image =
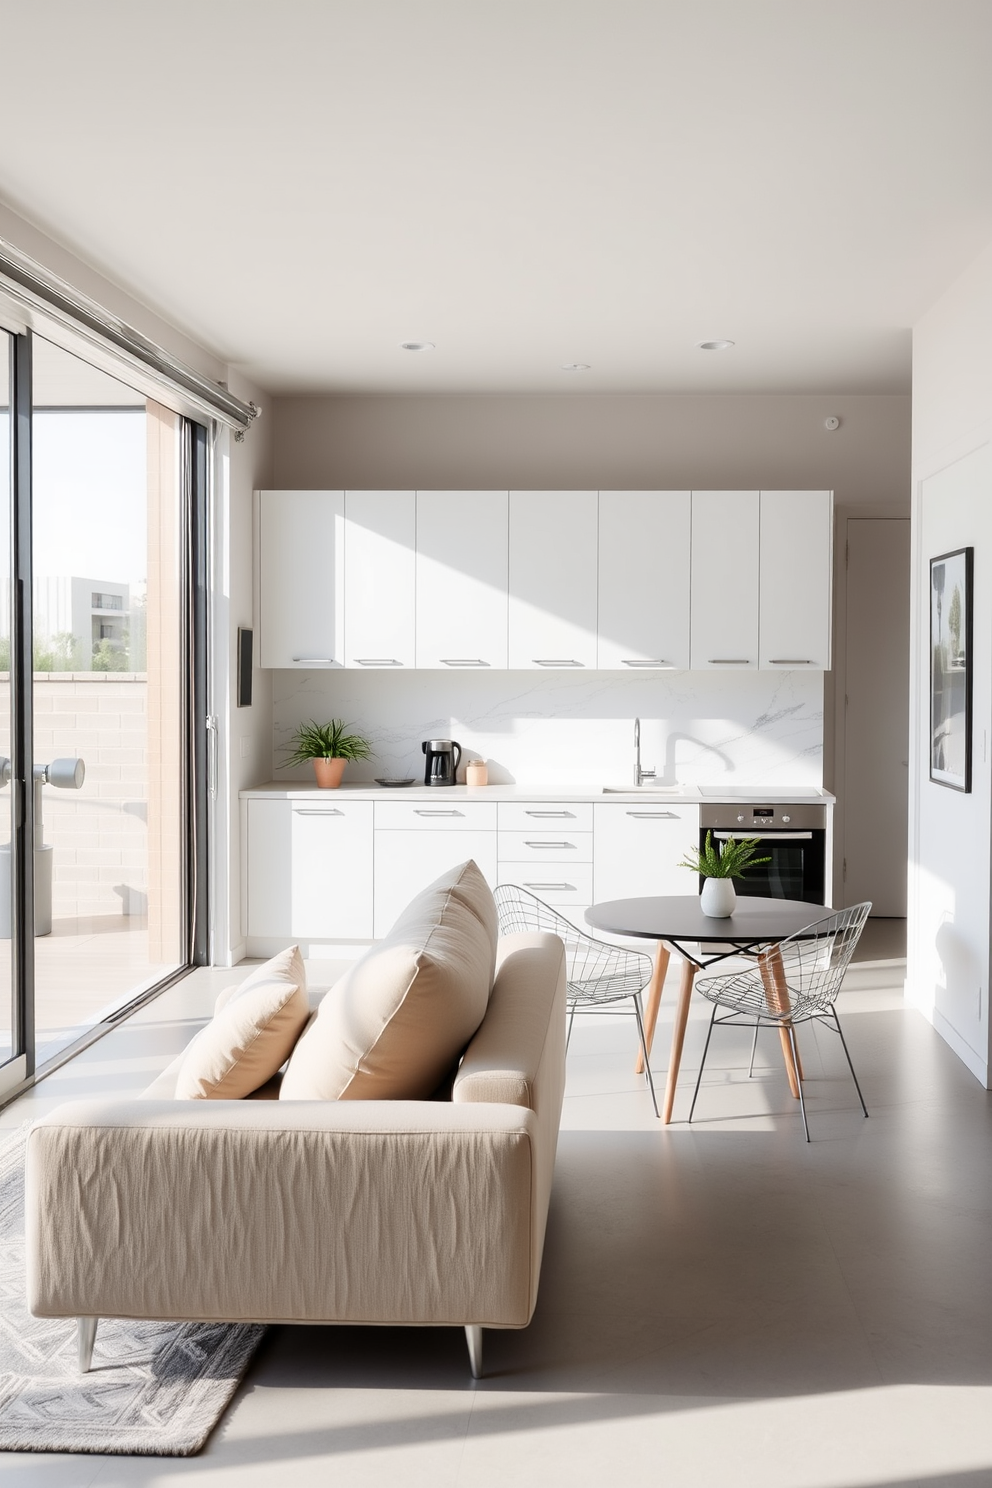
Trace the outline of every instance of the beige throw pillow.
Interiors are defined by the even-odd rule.
[[[252,973],[240,986],[232,988],[213,1018],[190,1046],[178,1074],[175,1095],[182,1099],[242,1099],[267,1082],[285,1062],[309,1018],[305,968],[298,946],[279,953]]]
[[[315,1018],[295,1048],[282,1081],[280,1099],[420,1099],[430,1096],[481,1023],[485,1013],[493,978],[498,928],[493,894],[475,863],[469,861],[441,876],[411,902],[384,940],[371,948],[325,996]]]

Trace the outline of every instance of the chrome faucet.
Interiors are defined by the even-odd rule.
[[[656,778],[656,769],[644,770],[641,766],[640,743],[640,719],[635,717],[634,724],[634,787],[640,787],[645,780]]]

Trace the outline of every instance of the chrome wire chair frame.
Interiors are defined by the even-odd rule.
[[[659,1114],[647,1047],[641,993],[650,980],[653,968],[650,956],[599,941],[581,931],[561,914],[524,888],[513,884],[504,884],[494,890],[502,935],[525,931],[545,931],[559,935],[565,945],[568,1023],[566,1042],[567,1050],[576,1013],[608,1012],[617,1004],[627,1000],[632,1003],[643,1059],[644,1072],[650,1090],[655,1116]]]
[[[792,1052],[806,1142],[810,1140],[795,1027],[802,1022],[820,1022],[839,1035],[865,1118],[869,1114],[834,1004],[871,907],[868,901],[827,917],[769,948],[759,957],[759,965],[738,973],[698,979],[694,988],[714,1004],[688,1119],[691,1123],[714,1026],[721,1024],[754,1026],[748,1078],[752,1077],[758,1029],[773,1026],[785,1034]]]

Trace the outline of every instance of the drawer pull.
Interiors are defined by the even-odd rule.
[[[294,656],[292,659],[294,663],[317,665],[334,665],[334,658],[330,657],[320,657]]]
[[[654,659],[621,659],[622,665],[634,668],[673,668],[674,664],[664,659],[656,658]]]
[[[425,817],[461,817],[465,814],[456,809],[415,809],[415,814]]]
[[[490,663],[483,659],[459,659],[439,658],[442,664],[451,667],[471,667],[482,668],[489,667]]]
[[[566,841],[556,842],[551,842],[529,841],[525,840],[525,846],[536,849],[574,849],[576,845]]]
[[[576,891],[576,887],[570,883],[562,882],[542,882],[544,883],[525,882],[524,887],[533,890],[543,889],[548,890]]]
[[[295,807],[293,813],[308,816],[341,816],[345,814],[341,810],[334,808],[303,808]]]
[[[770,659],[770,665],[794,666],[815,665],[811,659],[794,659]]]
[[[386,667],[399,667],[404,664],[397,659],[391,658],[357,658],[356,656],[355,660],[358,665],[363,666]]]
[[[581,668],[585,664],[575,659],[563,659],[531,658],[535,665],[549,667],[566,667]]]
[[[530,817],[539,818],[574,818],[574,813],[567,810],[532,810],[528,809],[524,813]]]
[[[629,810],[625,813],[630,817],[641,819],[679,819],[677,813],[669,811],[637,811]]]
[[[715,665],[750,665],[749,659],[735,658],[708,658],[708,664]]]

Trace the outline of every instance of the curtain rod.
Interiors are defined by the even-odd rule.
[[[109,350],[134,369],[153,374],[155,380],[242,434],[258,414],[256,404],[243,402],[218,383],[209,380],[5,240],[0,237],[0,290],[20,307],[40,312],[103,351]]]

